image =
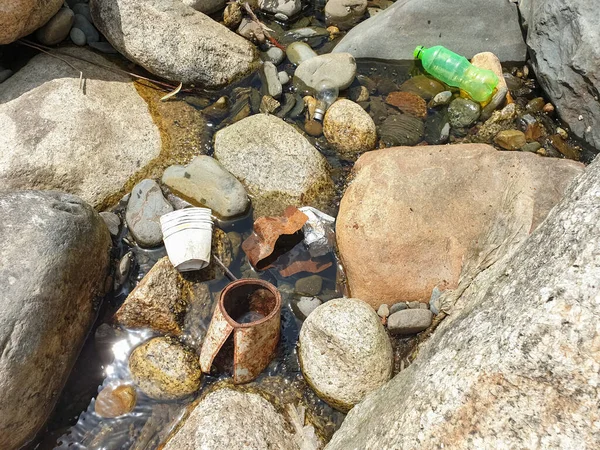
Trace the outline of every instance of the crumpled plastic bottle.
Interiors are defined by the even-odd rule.
[[[431,75],[450,86],[457,87],[468,93],[476,102],[485,102],[489,100],[499,82],[498,77],[493,71],[476,67],[469,62],[466,58],[451,51],[442,46],[437,46],[426,48],[422,46],[418,46],[414,52],[414,57],[421,60],[424,68]]]

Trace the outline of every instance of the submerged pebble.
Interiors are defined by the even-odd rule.
[[[448,110],[449,121],[451,126],[461,128],[470,126],[478,119],[481,112],[481,108],[479,104],[471,100],[459,97],[453,100],[450,104]]]
[[[120,385],[116,386],[107,386],[100,391],[95,402],[95,411],[98,416],[105,418],[115,418],[128,413],[134,409],[137,399],[137,395],[134,387],[130,385]]]
[[[129,358],[129,366],[132,378],[142,391],[151,398],[158,400],[173,400],[187,397],[199,389],[202,375],[197,356],[192,350],[182,345],[174,339],[165,337],[156,337],[135,348]]]
[[[404,114],[405,115],[393,115],[386,118],[381,125],[377,128],[380,139],[386,147],[396,146],[415,145],[421,141],[424,133],[424,126],[421,120],[412,116]]]
[[[507,150],[518,150],[522,148],[526,143],[526,139],[524,133],[518,130],[510,129],[512,130],[505,130],[500,132],[495,136],[494,141],[497,145]]]
[[[411,92],[405,92],[397,91],[389,93],[385,100],[386,103],[395,107],[405,114],[409,114],[424,120],[427,115],[427,104],[423,98]]]
[[[292,64],[298,65],[303,62],[319,55],[307,44],[303,42],[293,42],[287,46],[286,50],[286,54],[288,58]]]
[[[84,46],[87,42],[86,36],[84,32],[78,28],[74,27],[73,27],[70,32],[69,36],[72,42],[76,45],[80,46]]]
[[[418,75],[409,79],[402,84],[399,89],[406,92],[412,92],[420,96],[427,101],[431,100],[434,96],[446,90],[443,84],[435,80],[424,75]]]
[[[325,81],[335,86],[340,90],[346,89],[354,80],[356,73],[356,62],[353,56],[348,53],[333,53],[316,56],[310,59],[306,60],[299,64],[294,75],[294,79],[298,81],[305,86],[314,90],[318,90]]]

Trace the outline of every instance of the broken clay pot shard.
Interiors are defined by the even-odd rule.
[[[302,230],[303,225],[309,220],[308,216],[295,207],[288,206],[281,217],[261,217],[256,220],[253,227],[254,231],[242,244],[242,248],[248,257],[250,263],[258,270],[262,270],[268,266],[280,256],[292,248],[303,239]]]

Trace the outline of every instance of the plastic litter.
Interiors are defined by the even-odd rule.
[[[493,71],[476,67],[469,62],[466,58],[451,51],[442,46],[437,46],[426,48],[422,46],[418,46],[414,52],[414,57],[421,60],[425,70],[436,78],[450,86],[458,87],[468,93],[476,102],[484,102],[490,99],[499,81],[498,77]]]
[[[299,210],[308,216],[308,221],[303,225],[302,230],[304,234],[304,242],[307,246],[311,256],[316,257],[324,255],[328,253],[333,249],[335,241],[335,232],[334,230],[335,218],[322,212],[315,208],[309,206],[299,208]]]
[[[169,259],[175,268],[181,272],[197,270],[204,268],[210,263],[213,225],[210,208],[187,208],[168,213],[160,217],[163,239]]]

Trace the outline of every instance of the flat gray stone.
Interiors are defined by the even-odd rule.
[[[272,62],[266,61],[263,66],[263,71],[267,93],[273,98],[277,99],[281,96],[282,92],[282,83],[279,81],[277,68]]]
[[[258,5],[261,10],[274,14],[282,14],[288,17],[288,18],[294,15],[300,11],[302,5],[300,0],[258,0]]]
[[[357,58],[376,58],[394,60],[412,60],[414,49],[419,45],[429,46],[442,45],[469,59],[479,52],[490,51],[497,55],[501,61],[525,62],[526,48],[519,23],[517,6],[507,0],[478,0],[457,0],[444,2],[439,0],[402,0],[395,3],[380,13],[354,27],[335,48],[333,52],[349,52]]]
[[[118,235],[119,230],[121,223],[120,219],[115,213],[109,212],[100,212],[100,215],[104,221],[111,235],[115,236]]]
[[[76,194],[96,208],[121,190],[131,176],[159,155],[162,147],[160,133],[149,112],[146,102],[140,97],[130,79],[103,68],[64,55],[60,56],[84,72],[85,80],[85,92],[80,89],[79,73],[60,60],[41,53],[31,59],[28,64],[0,85],[0,185],[6,189],[57,189]],[[93,52],[77,48],[68,48],[60,50],[111,67],[111,63]]]
[[[409,309],[398,311],[388,317],[388,329],[391,334],[396,335],[405,335],[414,334],[424,330],[431,324],[433,316],[431,311],[418,308],[414,309]]]
[[[162,234],[159,217],[172,211],[174,209],[164,197],[159,185],[153,180],[148,179],[144,179],[133,188],[127,205],[126,214],[126,221],[130,231],[138,244],[143,247],[153,247],[161,245],[162,241]]]
[[[55,191],[14,191],[0,193],[0,235],[4,239],[0,248],[0,387],[0,449],[16,449],[33,439],[52,411],[66,380],[96,317],[99,299],[104,293],[105,282],[109,269],[111,240],[108,230],[100,217],[91,207],[75,196]]]
[[[231,218],[242,214],[248,209],[249,203],[248,197],[244,186],[215,159],[209,156],[202,155],[195,158],[186,166],[171,166],[163,173],[162,182],[167,186],[201,206],[207,207],[223,218]]]
[[[339,90],[347,89],[354,80],[356,73],[356,62],[353,56],[347,53],[334,54],[330,53],[317,56],[311,58],[303,61],[299,64],[294,74],[295,83],[300,82],[304,85],[310,88],[318,91],[324,82],[337,86]]]

